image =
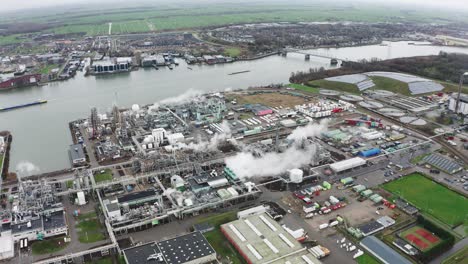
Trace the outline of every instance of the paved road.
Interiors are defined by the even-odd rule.
[[[451,249],[435,259],[428,263],[431,264],[438,264],[442,263],[443,260],[460,250],[465,247],[468,246],[468,238],[465,238],[454,245]]]

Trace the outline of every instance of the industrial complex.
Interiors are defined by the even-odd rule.
[[[456,177],[462,184],[465,155],[448,155],[443,150],[445,145],[463,139],[455,129],[432,129],[425,122],[402,122],[407,118],[425,119],[414,112],[425,113],[450,106],[452,98],[436,95],[441,103],[427,97],[409,97],[373,90],[360,96],[322,90],[316,95],[287,88],[277,87],[197,95],[186,99],[168,100],[143,106],[136,104],[124,109],[114,105],[108,113],[92,108],[88,117],[70,122],[71,141],[69,152],[71,170],[66,173],[36,178],[32,176],[20,179],[16,189],[11,188],[2,212],[0,258],[41,263],[77,263],[119,258],[127,264],[148,263],[227,263],[231,260],[243,263],[285,263],[289,264],[350,263],[368,255],[384,263],[424,263],[437,254],[438,245],[453,245],[454,240],[465,237],[464,231],[455,231],[455,235],[426,219],[429,208],[412,195],[405,181],[418,181],[417,189],[430,181],[434,192],[450,192],[449,196],[463,200],[467,190],[466,185],[452,183]],[[463,219],[435,214],[437,220],[456,230],[463,229]],[[41,246],[50,242],[56,249],[47,254]],[[96,72],[109,70],[111,66],[95,65]],[[125,70],[125,66],[113,66],[112,70]],[[439,201],[431,201],[431,206],[439,206]],[[457,154],[466,151],[462,144]]]

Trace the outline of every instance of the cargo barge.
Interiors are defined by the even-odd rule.
[[[47,103],[47,100],[39,100],[29,103],[17,105],[8,107],[0,108],[0,112],[12,110],[16,109],[23,108],[36,105],[43,104]]]

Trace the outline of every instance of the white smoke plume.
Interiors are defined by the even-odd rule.
[[[32,163],[28,161],[22,161],[17,164],[16,169],[18,176],[28,176],[33,175],[40,172],[40,168]]]
[[[327,130],[328,124],[328,119],[322,119],[319,124],[315,123],[310,123],[303,127],[299,127],[294,130],[287,138],[288,139],[297,141],[301,140],[305,138],[312,137],[319,135],[323,132]]]
[[[191,98],[198,96],[202,94],[202,92],[191,88],[190,89],[183,93],[177,96],[164,99],[158,102],[161,104],[179,104],[188,102]]]
[[[221,133],[217,133],[212,136],[209,141],[204,141],[200,139],[197,143],[191,143],[180,146],[183,148],[191,149],[197,152],[209,151],[213,151],[217,150],[219,144],[231,138],[232,133],[229,125],[227,121],[225,120],[218,126],[224,131]]]
[[[327,121],[322,121],[322,122],[313,124],[311,123],[304,127],[297,127],[287,138],[296,141],[285,151],[280,153],[274,152],[267,153],[260,157],[255,157],[251,152],[243,152],[231,157],[227,157],[225,160],[226,165],[239,177],[243,178],[273,176],[283,173],[291,169],[298,168],[311,163],[317,151],[316,145],[312,144],[306,145],[305,148],[301,148],[301,143],[305,138],[310,137],[318,136],[327,130]]]

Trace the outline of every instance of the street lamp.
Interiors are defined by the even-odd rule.
[[[468,72],[465,72],[461,74],[459,84],[459,89],[458,91],[456,104],[455,109],[455,114],[457,114],[458,113],[460,97],[462,89],[462,88],[464,81],[464,77],[467,76],[468,76]]]

